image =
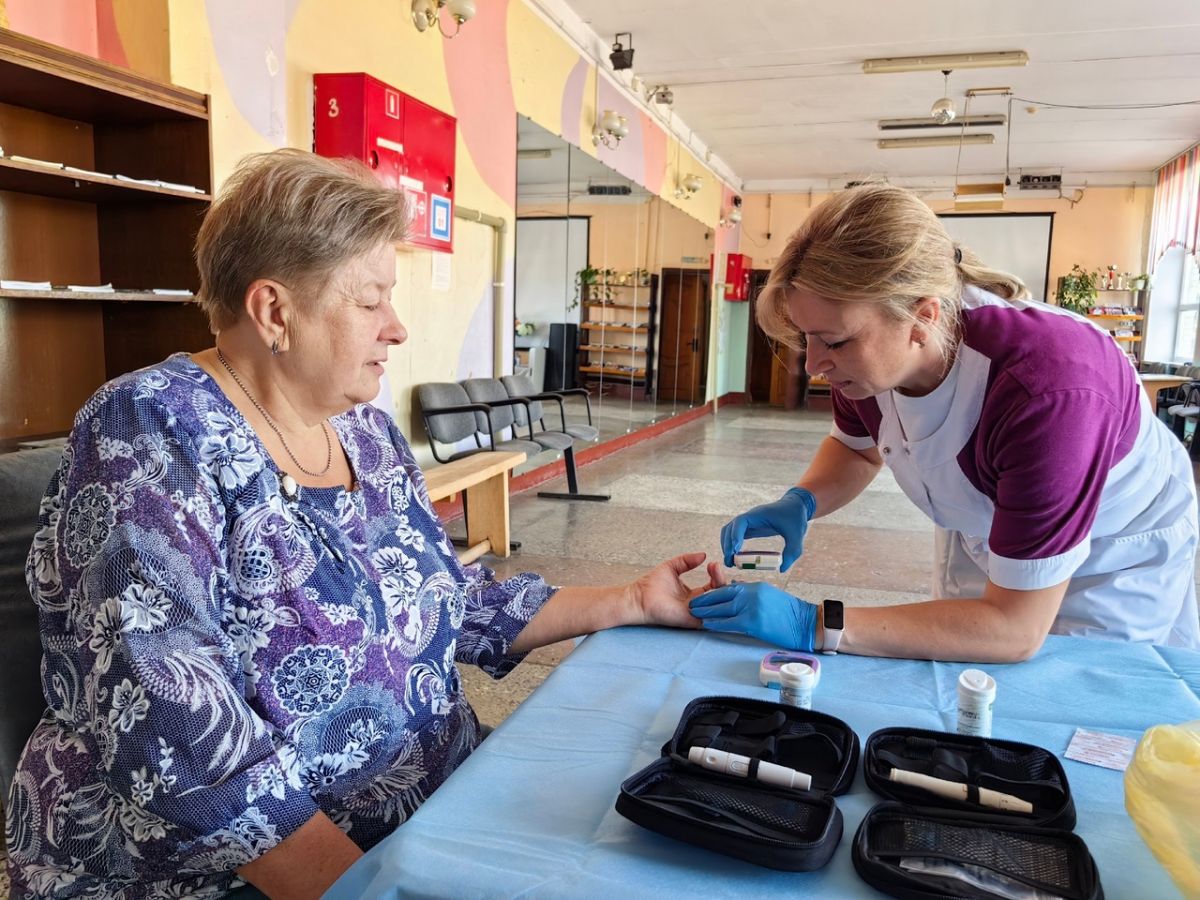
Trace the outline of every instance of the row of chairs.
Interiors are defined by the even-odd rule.
[[[600,431],[593,425],[589,393],[581,388],[547,392],[538,391],[530,378],[524,375],[511,375],[500,378],[472,378],[460,382],[428,383],[417,386],[417,398],[434,459],[442,463],[490,450],[508,450],[524,452],[531,457],[548,450],[562,452],[568,484],[567,492],[540,491],[537,496],[554,499],[608,501],[609,495],[581,493],[579,489],[574,447],[577,441],[597,441]],[[586,405],[587,425],[567,422],[566,401],[573,396],[582,397]],[[549,403],[558,407],[557,428],[546,422],[546,407]],[[475,446],[450,451],[445,457],[439,450],[439,444],[454,447],[467,440],[473,440]]]

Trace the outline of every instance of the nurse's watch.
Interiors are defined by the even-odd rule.
[[[835,655],[842,637],[844,625],[844,607],[842,601],[827,599],[823,603],[822,613],[823,635],[821,653]]]

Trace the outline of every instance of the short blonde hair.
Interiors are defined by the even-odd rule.
[[[214,333],[233,325],[242,315],[245,292],[257,278],[274,278],[296,290],[303,299],[321,292],[339,265],[384,243],[404,239],[408,218],[403,194],[382,184],[365,165],[349,160],[334,160],[296,149],[283,149],[244,157],[207,213],[197,236],[195,256],[200,275],[199,303],[207,314]]]
[[[756,303],[758,323],[768,336],[798,350],[803,347],[803,337],[788,315],[788,296],[795,289],[838,301],[878,303],[896,321],[919,323],[914,308],[923,297],[940,297],[942,314],[929,335],[947,358],[957,341],[964,285],[974,285],[1010,300],[1030,296],[1019,278],[987,267],[968,249],[955,244],[932,209],[912,191],[883,184],[860,186],[832,196],[816,208],[789,239]]]

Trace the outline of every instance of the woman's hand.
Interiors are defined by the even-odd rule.
[[[710,593],[690,603],[691,610],[702,622],[702,626],[708,630],[746,634],[783,649],[813,652],[818,620],[817,606],[792,595],[767,582],[733,583]]]
[[[726,566],[733,566],[733,555],[741,550],[743,539],[782,536],[785,542],[781,560],[781,572],[787,572],[803,551],[803,543],[809,522],[816,513],[816,497],[808,490],[801,487],[792,487],[777,501],[755,507],[733,519],[724,526],[721,533],[721,543]]]
[[[633,603],[633,624],[660,625],[674,627],[700,628],[700,621],[691,615],[688,606],[690,600],[727,583],[727,579],[719,563],[711,562],[707,566],[708,582],[701,587],[693,588],[683,581],[682,576],[700,566],[706,559],[704,552],[696,552],[675,557],[660,564],[633,582],[630,587]]]

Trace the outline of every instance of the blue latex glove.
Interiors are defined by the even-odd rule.
[[[817,606],[791,595],[767,582],[737,582],[707,592],[691,600],[689,606],[692,615],[700,619],[706,630],[747,634],[783,649],[813,652],[817,622]]]
[[[733,555],[740,550],[744,539],[779,536],[784,538],[785,544],[781,557],[781,571],[785,573],[802,554],[803,542],[809,522],[816,510],[816,498],[809,490],[793,486],[778,501],[758,506],[734,518],[723,527],[721,534],[721,542],[725,566],[733,566]]]

